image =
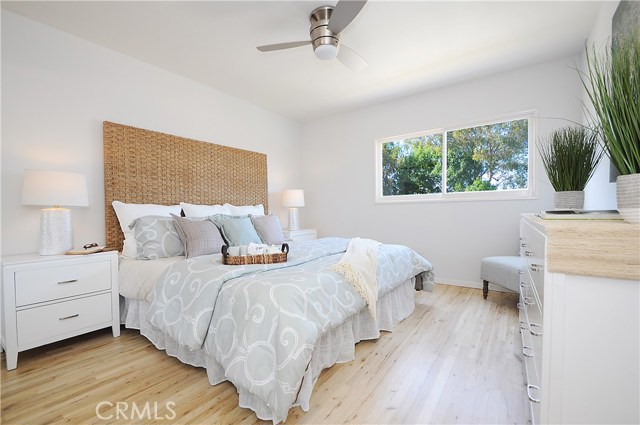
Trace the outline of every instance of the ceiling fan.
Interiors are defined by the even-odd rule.
[[[330,60],[336,58],[343,64],[354,71],[359,71],[367,67],[367,62],[357,53],[340,42],[340,33],[353,21],[368,0],[341,0],[334,6],[322,6],[313,10],[310,15],[310,40],[290,42],[258,46],[257,49],[261,52],[266,52],[294,48],[312,44],[316,57],[323,60]]]

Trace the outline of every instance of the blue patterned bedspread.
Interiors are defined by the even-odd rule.
[[[166,270],[154,290],[154,297],[148,317],[151,324],[181,344],[191,349],[203,349],[223,367],[227,380],[253,394],[271,409],[274,423],[285,421],[289,408],[293,405],[316,342],[322,333],[342,323],[365,307],[365,302],[352,287],[339,273],[329,270],[330,266],[339,261],[350,239],[326,238],[293,245],[286,263],[261,265],[227,266],[222,264],[220,255],[199,257],[175,263]],[[432,266],[428,261],[408,247],[397,245],[381,245],[378,250],[377,277],[380,297],[413,276],[422,275],[426,290],[430,290],[433,284]]]

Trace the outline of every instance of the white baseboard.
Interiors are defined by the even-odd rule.
[[[483,285],[482,281],[474,282],[465,281],[452,279],[441,278],[437,278],[436,281],[437,284],[443,284],[447,285],[465,287],[478,289],[482,289]],[[511,293],[514,292],[507,289],[497,285],[489,283],[489,291],[509,292]]]

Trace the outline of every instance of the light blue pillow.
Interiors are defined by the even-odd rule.
[[[247,216],[232,216],[221,214],[217,214],[210,217],[211,221],[219,228],[225,240],[229,246],[234,246],[247,245],[250,243],[262,244],[262,240],[256,231],[249,217]]]

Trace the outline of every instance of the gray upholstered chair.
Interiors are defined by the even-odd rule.
[[[520,279],[520,275],[526,268],[525,262],[520,256],[496,256],[483,258],[481,262],[481,277],[483,281],[483,298],[487,299],[488,291],[488,284],[492,283],[515,292],[519,292]]]

